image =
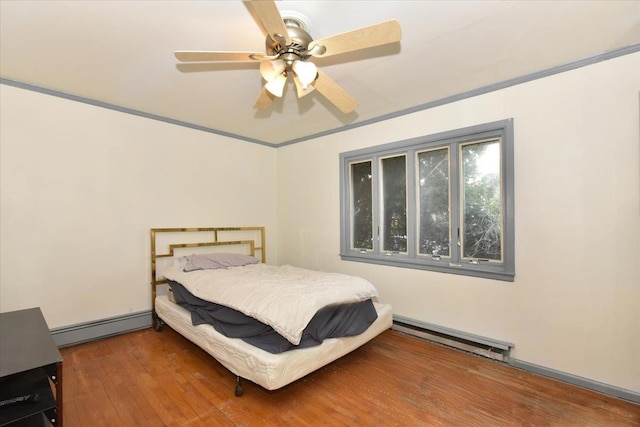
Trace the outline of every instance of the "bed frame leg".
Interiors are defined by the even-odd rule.
[[[242,396],[243,394],[243,388],[241,383],[241,379],[238,375],[237,378],[235,389],[235,396],[238,397]]]
[[[152,323],[155,330],[155,331],[159,332],[162,331],[162,330],[164,323],[154,311],[152,314]]]

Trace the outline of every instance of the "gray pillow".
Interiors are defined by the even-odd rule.
[[[184,272],[188,272],[197,270],[214,269],[227,268],[259,263],[260,260],[252,256],[234,253],[213,253],[209,254],[197,254],[181,257],[178,261],[181,268]]]

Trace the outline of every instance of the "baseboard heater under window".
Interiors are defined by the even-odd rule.
[[[419,321],[401,316],[395,315],[392,329],[404,333],[458,349],[493,359],[505,362],[509,362],[509,353],[514,344],[502,341],[476,335],[437,325]]]

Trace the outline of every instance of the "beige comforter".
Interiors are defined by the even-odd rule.
[[[377,297],[377,291],[371,283],[362,278],[338,273],[326,273],[289,266],[274,266],[263,264],[255,264],[239,267],[210,270],[199,270],[186,273],[173,265],[162,272],[165,278],[178,282],[198,298],[233,308],[270,326],[294,345],[299,344],[304,329],[318,310],[329,305],[358,302]]]

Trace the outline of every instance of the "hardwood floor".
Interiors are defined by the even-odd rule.
[[[64,425],[70,427],[118,426],[342,426],[347,425],[376,426],[640,426],[640,406],[519,370],[490,360],[434,344],[390,330],[354,352],[282,389],[271,392],[244,380],[244,397],[234,397],[235,377],[207,354],[166,326],[160,334],[150,329],[62,349],[64,376]]]

